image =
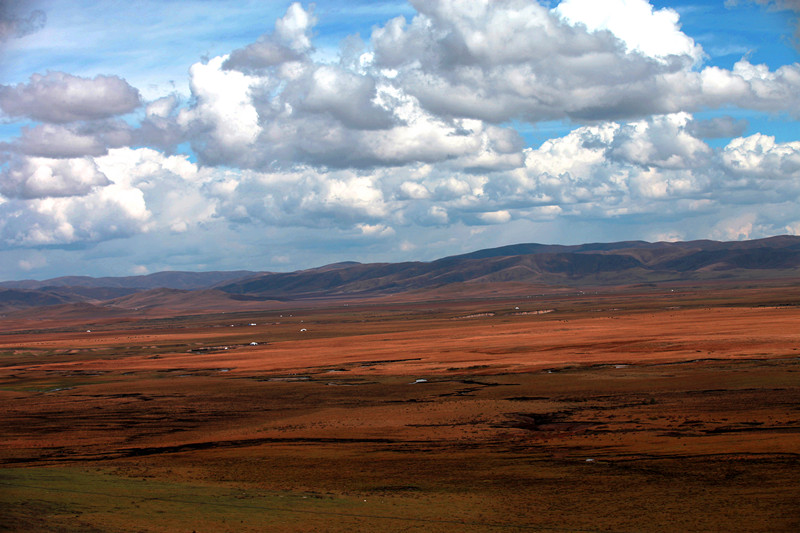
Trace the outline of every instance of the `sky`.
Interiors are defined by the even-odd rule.
[[[318,0],[314,3],[276,1],[162,0],[112,1],[0,0],[0,280],[47,278],[66,275],[125,276],[168,270],[221,270],[292,271],[342,261],[378,262],[425,261],[479,249],[526,242],[562,244],[623,241],[738,240],[800,233],[800,2],[796,0],[659,1],[631,0],[414,0],[408,1]]]

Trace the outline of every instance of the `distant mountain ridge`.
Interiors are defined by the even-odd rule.
[[[119,277],[107,277],[95,278],[87,276],[66,276],[41,281],[31,280],[12,281],[0,282],[0,288],[35,290],[46,288],[68,287],[73,288],[110,288],[143,290],[159,288],[166,288],[184,290],[192,290],[208,288],[216,284],[257,274],[256,272],[240,270],[233,271],[192,272],[188,271],[164,271],[146,275]]]
[[[510,245],[494,248],[480,250],[473,252],[447,257],[442,259],[473,259],[506,256],[527,255],[543,253],[566,253],[605,252],[635,249],[644,250],[667,249],[676,249],[689,250],[693,249],[713,251],[723,249],[748,249],[764,247],[773,248],[791,248],[800,249],[800,237],[787,235],[783,235],[760,239],[740,241],[724,241],[702,240],[669,242],[623,241],[611,243],[591,243],[576,245],[552,245],[532,243]]]
[[[480,250],[427,262],[379,263],[367,264],[343,262],[305,270],[283,273],[242,271],[222,272],[161,272],[143,276],[95,278],[79,276],[39,281],[0,282],[0,311],[6,312],[33,307],[82,304],[117,310],[170,308],[189,311],[194,307],[220,309],[253,304],[260,301],[379,296],[404,292],[432,290],[450,286],[469,291],[488,284],[520,284],[571,287],[605,286],[701,280],[800,278],[800,236],[778,236],[759,240],[724,242],[705,240],[682,242],[657,242],[631,241],[574,245],[520,244]]]
[[[698,279],[747,277],[800,276],[800,237],[783,236],[759,240],[727,242],[705,241],[648,243],[641,241],[587,244],[571,246],[532,244],[521,244],[483,250],[428,262],[416,262],[348,265],[334,270],[312,270],[287,273],[270,273],[219,285],[217,289],[228,293],[268,298],[305,298],[353,295],[384,294],[441,287],[453,283],[492,283],[515,282],[564,286],[617,285]]]

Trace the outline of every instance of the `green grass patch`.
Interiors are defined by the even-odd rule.
[[[124,477],[103,469],[61,468],[0,468],[0,531],[59,532],[130,531],[144,532],[198,531],[400,531],[415,527],[430,531],[478,531],[483,525],[461,521],[460,516],[438,517],[427,501],[417,499],[418,487],[408,488],[384,487],[382,491],[404,493],[395,497],[368,495],[339,495],[310,492],[302,493],[189,482],[173,482],[148,478]]]

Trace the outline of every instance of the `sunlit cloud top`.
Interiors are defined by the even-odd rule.
[[[653,2],[634,0],[337,2],[143,2],[127,3],[44,1],[4,3],[0,16],[3,67],[0,97],[0,279],[74,274],[124,275],[162,270],[291,270],[345,260],[374,261],[426,260],[461,252],[517,242],[570,243],[619,240],[742,239],[800,232],[800,79],[796,2]]]

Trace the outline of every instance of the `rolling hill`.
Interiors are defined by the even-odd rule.
[[[295,272],[263,274],[217,286],[220,291],[252,297],[289,298],[302,298],[395,293],[414,290],[438,288],[453,283],[471,284],[512,282],[576,287],[589,286],[720,279],[758,279],[800,276],[800,237],[783,236],[766,239],[740,242],[701,241],[669,243],[624,242],[587,244],[571,246],[523,244],[483,250],[428,262],[416,262],[372,264],[351,264],[335,269],[315,269]]]
[[[800,279],[800,236],[779,236],[760,240],[724,242],[706,240],[674,243],[634,241],[573,245],[519,244],[477,251],[427,262],[381,263],[367,264],[344,262],[306,270],[282,273],[241,271],[227,272],[161,272],[149,275],[116,278],[64,277],[42,281],[0,282],[0,311],[5,312],[44,306],[90,305],[95,309],[136,311],[166,309],[183,312],[251,308],[259,302],[315,299],[372,297],[456,287],[465,293],[480,292],[490,285],[504,286],[511,290],[522,286],[593,287],[694,281]]]
[[[40,281],[28,280],[0,282],[0,288],[36,290],[60,288],[68,287],[73,290],[77,288],[90,289],[105,288],[130,289],[134,291],[161,288],[188,290],[204,289],[223,282],[246,277],[257,274],[250,271],[223,271],[201,272],[175,271],[165,271],[147,275],[118,277],[107,277],[95,278],[87,276],[67,276]]]

